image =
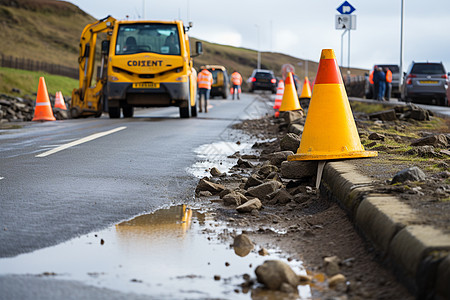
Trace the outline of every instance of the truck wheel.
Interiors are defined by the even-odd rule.
[[[110,107],[108,108],[109,112],[109,117],[112,119],[120,118],[120,107]]]
[[[195,105],[191,106],[191,116],[193,117],[197,117],[197,102],[196,100]]]
[[[179,108],[180,118],[190,118],[191,114],[191,108],[190,103],[185,103],[186,106],[180,106]]]
[[[125,119],[126,118],[132,118],[134,114],[134,107],[126,103],[123,103],[122,106],[122,111]]]

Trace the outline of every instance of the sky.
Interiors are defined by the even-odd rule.
[[[194,25],[189,32],[190,36],[215,43],[264,51],[284,53],[302,59],[306,59],[319,62],[321,49],[334,49],[339,66],[371,69],[374,64],[400,64],[401,0],[347,0],[356,10],[351,14],[356,16],[356,29],[343,34],[345,30],[335,29],[336,15],[341,14],[336,10],[345,0],[229,0],[225,1],[201,0],[67,0],[94,17],[99,19],[110,15],[118,19],[136,19],[169,20],[181,19],[185,22],[192,21]],[[414,61],[443,62],[447,72],[450,72],[450,0],[404,0],[404,31],[403,72]],[[350,35],[350,63],[348,49]]]

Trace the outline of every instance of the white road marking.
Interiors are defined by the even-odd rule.
[[[127,127],[123,126],[108,131],[96,133],[86,137],[60,146],[46,152],[37,155],[34,157],[45,157],[58,152],[69,148],[80,144],[85,143],[104,136],[114,133],[127,128]]]

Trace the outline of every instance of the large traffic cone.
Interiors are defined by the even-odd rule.
[[[288,72],[288,76],[286,78],[285,83],[285,87],[284,91],[281,105],[279,109],[280,112],[287,111],[289,111],[302,110],[302,109],[298,100],[298,95],[294,84],[293,77],[291,72]]]
[[[305,77],[303,85],[301,94],[299,98],[302,99],[310,99],[312,94],[311,92],[311,88],[310,83],[308,79],[308,77]]]
[[[57,91],[55,95],[55,102],[54,106],[55,108],[59,108],[63,110],[67,110],[67,108],[61,91]]]
[[[53,113],[50,101],[48,95],[47,88],[45,82],[44,77],[40,77],[39,82],[37,95],[35,108],[34,115],[32,121],[54,121],[56,120],[54,116],[53,117]]]
[[[361,144],[356,126],[349,103],[335,55],[333,49],[324,49],[322,51],[313,93],[310,103],[301,140],[300,146],[297,153],[288,157],[288,161],[299,160],[326,160],[350,158],[354,158],[373,157],[378,155],[376,151],[365,151]]]
[[[284,91],[284,84],[283,80],[279,80],[279,82],[277,88],[275,99],[275,102],[273,108],[275,109],[279,109],[281,105]]]

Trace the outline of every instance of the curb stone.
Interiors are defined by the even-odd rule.
[[[450,299],[450,288],[448,284],[450,280],[450,235],[445,234],[441,231],[430,226],[422,225],[414,225],[415,213],[413,209],[394,196],[375,194],[370,193],[372,180],[356,171],[355,167],[347,162],[338,161],[326,163],[321,184],[321,192],[326,194],[344,208],[356,227],[365,238],[370,241],[392,267],[398,278],[416,295],[417,299]]]

